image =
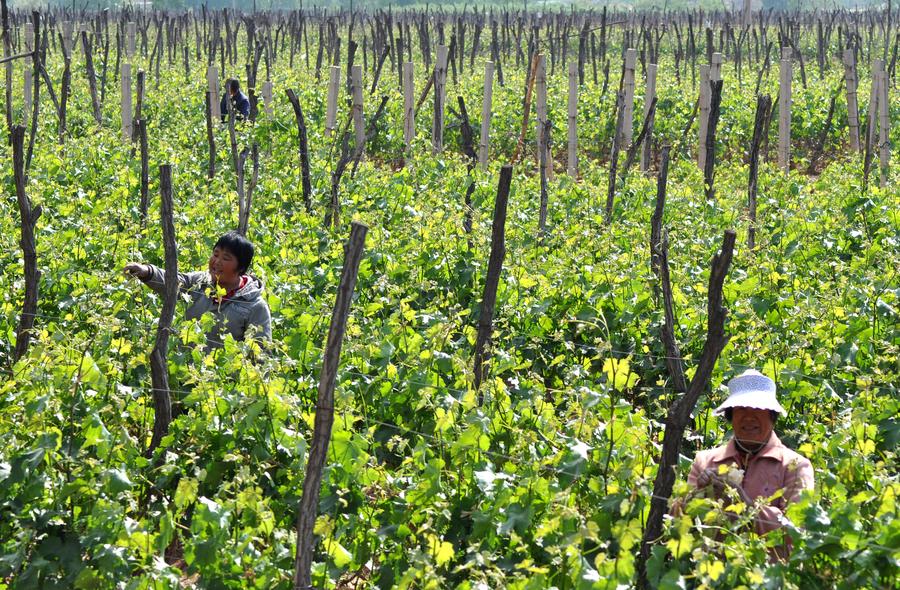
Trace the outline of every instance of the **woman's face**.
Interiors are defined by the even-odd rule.
[[[213,251],[208,264],[209,272],[213,281],[220,285],[231,285],[239,280],[240,274],[238,271],[238,260],[236,256],[227,249],[216,247]]]
[[[748,445],[765,443],[768,439],[773,429],[774,424],[769,410],[764,410],[746,407],[734,407],[732,411],[732,427],[735,437],[743,444]]]

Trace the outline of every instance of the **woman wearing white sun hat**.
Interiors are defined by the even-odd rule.
[[[728,486],[733,487],[746,504],[751,504],[758,498],[763,498],[766,503],[759,512],[754,527],[758,534],[764,534],[781,526],[784,510],[789,503],[796,501],[802,491],[814,487],[813,469],[809,460],[783,445],[773,430],[776,417],[787,413],[776,399],[776,387],[773,380],[754,370],[748,370],[728,381],[729,396],[713,413],[724,416],[732,425],[733,436],[726,445],[698,453],[693,463],[687,482],[698,489],[711,486],[718,495]],[[721,475],[719,466],[744,470]],[[783,494],[770,501],[765,501],[780,490]]]

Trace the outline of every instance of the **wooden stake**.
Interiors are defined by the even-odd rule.
[[[644,99],[644,103],[643,118],[648,129],[646,137],[643,138],[640,165],[641,172],[646,172],[649,168],[651,156],[651,142],[653,125],[654,121],[650,120],[650,113],[651,105],[656,98],[657,64],[651,63],[647,65],[647,86]]]
[[[623,111],[624,121],[622,131],[622,146],[630,146],[633,140],[633,114],[635,82],[635,69],[637,53],[635,49],[630,48],[625,50],[625,61],[623,77],[623,86],[624,96]]]
[[[438,45],[435,66],[433,74],[434,102],[432,133],[432,139],[433,153],[441,153],[443,149],[444,111],[446,96],[446,83],[449,48],[444,45]]]
[[[843,54],[843,60],[845,76],[846,92],[846,98],[848,113],[848,121],[850,144],[852,150],[858,153],[861,149],[860,135],[859,126],[859,113],[857,93],[857,88],[858,84],[857,80],[855,56],[853,50],[847,48]]]
[[[748,247],[753,250],[755,246],[757,211],[757,191],[759,156],[760,148],[764,136],[768,131],[766,123],[769,119],[769,112],[772,105],[771,97],[767,95],[759,95],[757,99],[757,103],[753,135],[750,148],[749,167],[748,196],[749,223],[748,234]]]
[[[710,104],[710,67],[707,65],[700,65],[699,69],[700,73],[700,84],[698,126],[699,130],[698,137],[698,165],[702,170],[705,165],[706,160],[707,132],[709,118]]]
[[[575,178],[578,172],[578,161],[577,156],[578,140],[577,117],[578,87],[580,78],[583,78],[583,70],[579,73],[583,56],[577,62],[573,61],[569,63],[568,72],[568,102],[567,121],[568,141],[567,164],[567,172],[570,177]]]
[[[207,77],[211,117],[217,122],[221,120],[220,99],[218,69],[214,64],[207,67]]]
[[[317,518],[320,492],[324,469],[334,418],[334,393],[343,339],[363,251],[368,226],[355,222],[351,226],[350,237],[346,245],[342,272],[328,334],[318,388],[318,397],[312,438],[297,519],[297,545],[293,583],[294,590],[312,589],[311,570],[315,547],[314,525]]]
[[[362,65],[356,65],[351,68],[352,117],[355,135],[354,151],[358,157],[365,153],[365,146],[366,140],[363,113],[363,100],[362,69]]]
[[[479,147],[479,163],[483,171],[487,169],[489,154],[490,127],[492,111],[492,92],[494,68],[494,62],[488,61],[485,65],[485,71],[481,125],[481,133]]]
[[[309,213],[312,207],[311,198],[311,183],[307,129],[302,109],[298,98],[291,89],[287,89],[287,95],[291,103],[294,110],[298,128],[299,146],[301,169],[301,178],[304,204]]]
[[[790,48],[783,48],[783,54],[780,63],[779,94],[778,102],[779,110],[779,132],[778,155],[778,165],[787,172],[790,168],[791,119],[791,113],[792,95],[791,91],[792,75],[792,63],[790,57],[792,52]]]
[[[326,116],[325,135],[327,139],[333,134],[336,125],[337,117],[338,96],[340,88],[340,67],[336,66],[330,66],[329,71],[329,82],[326,107]]]
[[[132,125],[133,121],[132,106],[132,90],[131,67],[131,63],[122,63],[121,68],[120,82],[121,88],[121,116],[123,137],[126,142],[130,142],[132,138]]]
[[[402,74],[404,105],[404,136],[405,148],[407,157],[412,156],[412,145],[415,135],[415,113],[414,66],[413,62],[404,62],[402,68]]]

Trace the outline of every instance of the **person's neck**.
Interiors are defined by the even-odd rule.
[[[217,281],[218,285],[224,289],[229,292],[237,289],[240,285],[242,276],[237,275],[234,280],[226,282],[219,279]]]
[[[763,449],[768,443],[771,438],[772,433],[770,433],[766,440],[761,442],[757,441],[742,441],[736,436],[734,437],[735,445],[742,454],[750,456],[754,455]]]

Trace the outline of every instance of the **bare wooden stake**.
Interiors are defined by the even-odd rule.
[[[432,144],[434,153],[440,153],[443,149],[444,111],[446,99],[446,83],[449,48],[444,45],[438,45],[435,66],[433,73],[434,103],[432,131]]]
[[[363,114],[363,97],[362,74],[362,66],[357,65],[351,67],[351,76],[352,114],[355,137],[354,150],[356,154],[362,155],[365,151],[365,128]]]
[[[580,50],[578,63],[574,61],[569,62],[568,71],[568,80],[569,84],[568,88],[567,121],[568,142],[567,159],[567,172],[570,177],[575,178],[578,172],[578,158],[577,154],[578,144],[577,109],[579,79],[583,79],[583,68],[584,50],[582,46]],[[584,31],[581,35],[585,36]],[[584,24],[586,29],[587,23]]]
[[[216,163],[216,152],[214,130],[212,117],[213,113],[211,106],[212,99],[210,91],[205,92],[206,110],[206,124],[209,153],[208,158],[208,178],[211,179],[215,177]]]
[[[242,235],[246,235],[249,227],[249,219],[253,196],[254,191],[258,183],[259,168],[258,145],[255,141],[250,149],[252,166],[252,174],[250,182],[245,191],[243,186],[244,180],[244,167],[247,154],[246,148],[241,155],[240,162],[241,173],[239,179],[240,186],[238,191],[239,201],[239,211],[237,232]]]
[[[507,164],[501,168],[498,188],[494,211],[492,229],[491,248],[485,285],[478,324],[473,369],[475,390],[480,390],[487,368],[486,364],[489,358],[486,348],[491,340],[494,310],[496,302],[496,295],[505,254],[505,228],[508,198],[510,190],[512,175],[512,166]],[[479,392],[479,404],[483,403],[483,393]]]
[[[326,117],[325,134],[326,138],[331,137],[334,131],[337,119],[338,96],[340,89],[340,67],[336,66],[330,66],[329,71],[329,82],[326,107]]]
[[[414,66],[413,62],[404,62],[402,66],[402,74],[404,105],[404,138],[406,157],[412,156],[412,145],[415,135],[415,115],[414,104],[415,100],[414,89]]]
[[[709,118],[710,106],[710,86],[709,65],[702,65],[698,68],[700,72],[698,130],[698,165],[702,170],[705,165],[706,160],[707,130]]]
[[[121,116],[123,137],[126,142],[131,142],[133,130],[132,97],[132,90],[131,67],[131,63],[123,63],[121,66],[121,74],[120,78],[121,90]]]
[[[856,152],[860,152],[861,148],[859,125],[859,113],[857,93],[858,80],[857,80],[855,56],[852,49],[846,49],[843,54],[843,60],[845,75],[844,77],[846,86],[846,98],[848,113],[848,122],[850,142],[851,149]]]
[[[93,64],[92,48],[87,31],[82,31],[81,37],[83,50],[85,55],[85,64],[91,98],[93,115],[96,123],[101,125],[101,114],[99,98],[97,93],[96,76]]]
[[[140,174],[140,195],[139,210],[142,223],[146,220],[149,204],[149,168],[148,143],[146,123],[145,118],[135,119],[134,123],[136,138],[139,144],[141,169]]]
[[[220,99],[219,79],[218,68],[214,64],[207,67],[207,76],[208,90],[210,97],[210,106],[212,118],[217,122],[221,120]]]
[[[368,226],[355,222],[351,226],[350,237],[346,245],[342,272],[328,334],[318,388],[318,397],[313,432],[297,519],[297,546],[293,584],[294,590],[312,589],[311,570],[315,547],[314,525],[318,515],[319,498],[324,469],[334,418],[334,393],[343,339],[363,251]]]
[[[656,99],[657,64],[651,63],[647,65],[647,81],[646,92],[644,98],[644,107],[643,118],[647,127],[647,131],[645,136],[642,140],[642,144],[640,164],[640,170],[645,173],[648,171],[651,159],[651,150],[653,126],[655,119],[650,115],[651,106]]]
[[[720,114],[720,110],[723,82],[720,78],[719,80],[710,82],[711,91],[709,121],[707,127],[706,161],[704,167],[704,176],[706,195],[708,201],[715,199],[714,180],[715,162],[716,156],[715,143],[717,126]]]
[[[163,438],[168,432],[172,417],[172,408],[169,383],[167,355],[169,335],[178,295],[179,285],[177,251],[173,214],[172,182],[171,165],[160,165],[161,224],[163,236],[165,267],[165,287],[164,298],[157,329],[155,345],[150,355],[152,394],[154,402],[154,422],[152,438],[147,453],[148,457],[159,446]]]
[[[783,55],[780,62],[779,95],[778,103],[779,109],[779,131],[778,154],[778,165],[786,171],[790,169],[791,120],[792,93],[791,89],[792,79],[792,63],[790,57],[792,50],[788,48],[783,48]]]
[[[492,94],[494,67],[494,62],[488,61],[485,65],[485,74],[483,96],[481,128],[481,133],[479,147],[479,162],[482,170],[486,170],[488,164],[490,140],[490,127],[492,111]]]

